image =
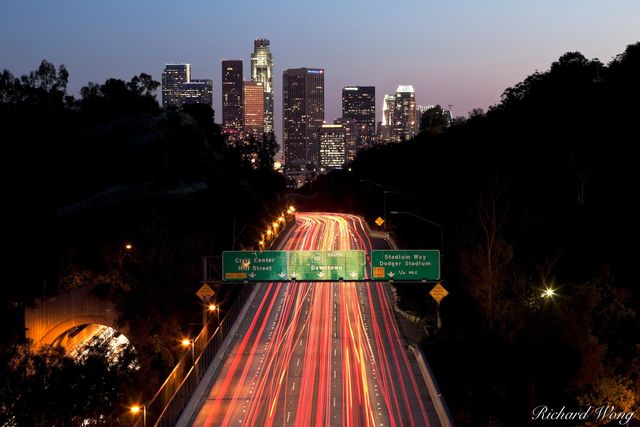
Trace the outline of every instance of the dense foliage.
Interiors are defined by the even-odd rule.
[[[201,286],[201,256],[219,256],[222,250],[254,245],[263,226],[280,212],[284,179],[271,168],[277,144],[271,134],[261,143],[253,141],[239,149],[226,147],[210,106],[190,105],[180,109],[161,109],[154,94],[160,84],[144,73],[127,81],[112,79],[82,87],[78,100],[66,93],[68,73],[64,66],[56,67],[44,60],[38,69],[18,79],[6,70],[0,74],[0,123],[3,134],[4,205],[7,214],[3,234],[9,252],[3,273],[5,285],[0,288],[0,319],[5,325],[0,336],[2,346],[19,353],[24,335],[22,310],[36,299],[86,283],[102,284],[102,295],[116,303],[120,316],[120,323],[134,347],[141,368],[132,376],[143,396],[148,399],[167,374],[182,351],[175,340],[194,332],[201,319],[201,306],[194,292]],[[68,396],[58,395],[16,394],[16,405],[55,406]],[[217,297],[224,301],[227,289],[219,286]],[[42,421],[45,425],[55,414],[44,411]],[[53,358],[43,355],[45,365]],[[93,417],[78,410],[78,416]],[[64,365],[69,360],[56,356]],[[125,249],[125,243],[132,243],[132,249]]]
[[[563,55],[546,72],[537,72],[503,93],[501,102],[487,111],[474,110],[466,120],[457,119],[444,132],[436,110],[423,118],[421,133],[410,142],[377,147],[360,153],[347,171],[320,178],[307,192],[316,196],[309,206],[363,213],[368,219],[383,215],[385,201],[387,226],[406,247],[439,248],[439,229],[425,221],[390,211],[407,211],[444,226],[444,285],[451,293],[442,304],[444,329],[439,337],[424,344],[445,395],[460,425],[526,425],[533,407],[539,405],[577,407],[608,405],[637,412],[640,401],[640,326],[637,315],[640,299],[639,272],[637,264],[640,229],[636,200],[640,186],[640,174],[635,153],[640,133],[637,118],[640,114],[640,44],[631,45],[607,65],[574,52]],[[424,287],[398,286],[404,306],[432,320],[434,305]],[[548,300],[540,296],[546,288],[554,288],[558,295]]]

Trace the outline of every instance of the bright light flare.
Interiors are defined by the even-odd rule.
[[[142,411],[142,407],[139,405],[134,405],[130,407],[130,412],[135,415]]]
[[[212,312],[216,310],[217,308],[217,306],[213,304],[211,304],[208,306],[208,310]]]
[[[186,338],[184,338],[183,340],[182,338],[181,345],[184,347],[189,347],[191,344],[191,340]]]
[[[547,288],[543,291],[542,296],[542,297],[549,298],[551,298],[555,296],[556,294],[555,290],[552,288]]]

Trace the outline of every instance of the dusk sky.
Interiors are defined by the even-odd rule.
[[[70,0],[64,2],[3,0],[0,18],[0,68],[6,68],[19,75],[33,69],[45,58],[57,65],[65,64],[70,72],[70,92],[75,94],[88,81],[102,82],[108,77],[128,78],[145,71],[159,81],[164,63],[171,62],[192,63],[192,78],[213,78],[216,121],[221,121],[220,59],[244,59],[245,79],[249,77],[250,55],[255,37],[269,38],[274,57],[275,119],[278,141],[281,142],[282,70],[305,66],[326,68],[325,87],[326,118],[328,122],[340,116],[340,93],[343,85],[376,85],[377,121],[381,115],[381,101],[384,93],[393,93],[398,84],[413,84],[418,104],[453,105],[453,115],[465,115],[474,107],[486,108],[496,102],[505,88],[518,82],[536,69],[544,70],[565,51],[579,51],[588,57],[608,62],[629,44],[640,40],[640,3],[636,0],[549,0],[523,1],[504,0],[482,1],[463,0],[451,1],[402,0],[398,1],[359,0],[341,1],[211,1],[113,0],[98,2]]]

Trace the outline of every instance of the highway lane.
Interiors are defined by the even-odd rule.
[[[415,363],[409,354],[394,319],[388,289],[384,283],[299,283],[259,283],[258,294],[237,332],[223,364],[192,420],[194,426],[299,426],[322,425],[366,426],[417,426],[438,425],[433,408]],[[281,248],[291,250],[371,249],[371,242],[359,218],[351,215],[320,213],[297,213],[295,226]]]

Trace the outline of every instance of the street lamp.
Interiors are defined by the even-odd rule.
[[[215,312],[216,314],[217,322],[218,326],[220,322],[219,317],[219,313],[220,307],[214,304],[209,304],[208,309],[209,312]]]
[[[130,407],[130,413],[135,416],[141,412],[142,410],[143,416],[143,427],[146,427],[146,407],[143,403],[142,405],[134,405]]]
[[[417,202],[418,200],[404,193],[397,188],[390,185],[377,183],[373,181],[366,179],[360,179],[359,181],[362,183],[369,183],[374,185],[377,187],[382,189],[383,197],[383,215],[382,217],[384,221],[383,223],[383,227],[386,231],[387,227],[387,194],[391,193],[400,195]]]
[[[555,290],[553,288],[549,288],[549,287],[545,289],[542,294],[542,297],[547,298],[553,298],[556,294]]]
[[[119,273],[121,286],[124,281],[124,258],[127,254],[132,252],[133,248],[133,244],[130,242],[125,242],[121,248],[120,250],[119,263]]]
[[[193,340],[186,338],[185,338],[181,341],[181,345],[186,348],[187,347],[191,347],[192,361],[192,362],[195,366],[195,355],[194,344],[195,344]]]
[[[422,217],[410,212],[398,211],[391,211],[390,214],[395,215],[408,215],[414,217],[430,224],[439,228],[440,234],[440,248],[441,254],[444,250],[444,246],[443,245],[444,241],[443,236],[443,227],[442,225],[428,219]]]

